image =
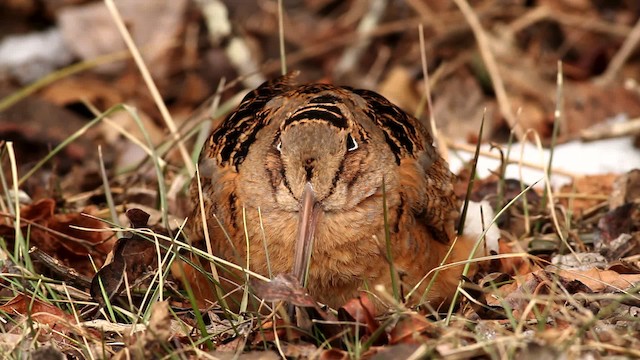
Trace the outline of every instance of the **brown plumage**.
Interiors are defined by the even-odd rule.
[[[267,254],[273,275],[292,272],[304,185],[310,184],[316,209],[314,218],[301,220],[316,222],[307,289],[316,300],[337,308],[361,289],[371,289],[382,283],[391,294],[390,258],[399,276],[405,294],[443,260],[455,236],[454,224],[458,216],[458,204],[452,188],[452,174],[433,146],[430,133],[416,120],[375,92],[323,84],[297,85],[292,74],[265,83],[247,95],[237,109],[214,131],[202,150],[199,164],[205,212],[214,254],[237,264],[246,264],[247,240],[249,245],[249,269],[268,276]],[[456,267],[441,272],[426,299],[432,302],[448,301],[456,288],[462,267]],[[195,210],[189,221],[190,240],[197,241],[204,237],[195,179],[191,189]],[[448,262],[466,259],[471,245],[471,240],[458,241]],[[391,245],[391,258],[386,250],[383,196],[383,180]],[[241,284],[243,278],[231,270],[220,275]],[[428,278],[408,302],[415,304],[428,284]],[[199,281],[200,293],[213,300],[213,292]],[[228,292],[237,286],[225,281],[222,286]]]

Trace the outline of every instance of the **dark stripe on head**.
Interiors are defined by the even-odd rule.
[[[310,100],[309,103],[312,104],[320,104],[324,103],[328,104],[337,103],[342,103],[342,99],[336,96],[329,94],[324,94],[326,95],[321,95]]]
[[[307,107],[299,110],[284,122],[283,127],[286,128],[298,122],[306,120],[317,120],[326,122],[331,125],[345,130],[348,126],[347,121],[338,107],[331,105],[324,105],[322,106]]]

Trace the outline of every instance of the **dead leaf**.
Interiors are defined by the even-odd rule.
[[[103,287],[108,298],[110,299],[119,294],[124,288],[125,280],[126,275],[129,286],[140,285],[140,281],[145,280],[145,274],[155,271],[158,264],[155,244],[138,233],[129,234],[129,238],[119,238],[112,250],[112,262],[106,265],[99,270],[93,278],[90,291],[92,297],[98,301],[102,307],[106,304],[103,296],[102,289]],[[142,228],[146,226],[149,215],[138,209],[131,209],[126,213],[134,228]]]
[[[21,209],[22,219],[21,227],[23,236],[29,236],[29,242],[45,253],[56,258],[66,266],[74,269],[85,276],[93,276],[94,271],[88,256],[91,256],[98,266],[102,265],[113,243],[113,232],[104,230],[107,226],[101,221],[82,214],[72,212],[61,214],[55,214],[55,201],[51,199],[43,199]],[[15,231],[12,226],[0,224],[0,236],[4,237],[10,244],[14,241]],[[93,229],[105,231],[91,231],[81,230],[74,227]],[[95,212],[95,208],[88,208],[84,210],[89,214]]]
[[[584,211],[593,207],[605,201],[604,197],[609,195],[612,191],[614,181],[618,176],[614,174],[601,174],[597,175],[589,175],[576,178],[572,184],[564,185],[560,190],[563,196],[559,201],[562,205],[575,212],[580,216]],[[601,195],[602,199],[594,198]]]
[[[169,69],[170,52],[172,43],[179,33],[187,3],[185,0],[147,3],[136,1],[127,0],[118,2],[118,9],[129,28],[136,45],[141,48],[144,59],[155,76],[163,80]],[[118,29],[114,25],[109,11],[104,3],[90,3],[84,5],[63,7],[58,14],[58,22],[66,43],[72,51],[85,60],[90,60],[101,55],[117,52],[126,49]],[[117,66],[101,67],[102,71],[112,72],[121,69],[122,63]]]
[[[85,125],[85,120],[73,112],[33,96],[25,98],[11,107],[0,112],[0,139],[12,141],[19,161],[18,166],[25,172],[31,169],[33,164],[45,157],[53,148],[61,143],[75,131]],[[55,159],[58,176],[67,173],[73,165],[86,160],[90,157],[95,147],[86,137],[82,137],[67,145]],[[11,94],[4,91],[0,91],[0,98]],[[46,119],[46,125],[43,125],[43,119]],[[7,178],[10,178],[10,174],[6,173]],[[93,132],[89,130],[89,135]]]
[[[640,224],[640,205],[632,203],[627,203],[606,213],[598,222],[598,236],[596,239],[596,247],[605,247],[622,234],[631,234],[632,232],[640,230],[638,224]]]
[[[45,88],[41,93],[42,98],[52,103],[63,107],[72,104],[87,101],[99,109],[107,109],[115,105],[124,102],[121,96],[112,85],[95,76],[89,74],[85,74],[80,77],[70,77],[61,79]]]
[[[375,307],[368,294],[362,291],[358,297],[350,300],[338,310],[338,319],[345,321],[354,322],[360,327],[357,332],[353,329],[352,334],[358,333],[360,337],[368,337],[374,334],[380,326],[380,324],[375,318]],[[379,345],[387,341],[382,336],[375,340],[374,344]],[[365,329],[361,329],[361,325],[365,325]]]
[[[267,301],[285,301],[297,306],[306,307],[317,307],[317,304],[313,298],[308,294],[307,290],[300,286],[298,280],[293,276],[289,274],[277,274],[271,281],[267,282],[252,280],[251,284],[257,295],[261,298]]]
[[[10,315],[18,315],[24,317],[29,317],[34,321],[48,326],[53,336],[62,336],[59,334],[71,334],[74,330],[73,325],[77,324],[73,315],[67,314],[57,307],[43,302],[39,300],[28,297],[20,293],[0,307],[0,311],[4,312]]]
[[[611,211],[627,203],[635,202],[636,203],[640,202],[640,169],[634,169],[625,174],[622,175],[615,179],[609,200],[609,207]]]
[[[306,336],[300,329],[293,327],[280,318],[275,321],[265,321],[255,333],[255,337],[252,342],[252,344],[257,345],[266,342],[276,342],[276,338],[282,341],[295,342]]]
[[[558,275],[566,279],[579,281],[589,288],[592,291],[596,293],[605,292],[624,291],[640,283],[640,274],[620,274],[614,271],[594,268],[588,270],[579,270],[575,271],[571,270],[562,270],[558,272]]]
[[[402,317],[390,332],[389,337],[389,343],[392,345],[404,343],[417,344],[424,343],[426,340],[440,337],[440,332],[437,327],[422,316],[412,313]]]

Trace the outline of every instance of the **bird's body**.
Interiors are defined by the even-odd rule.
[[[431,270],[441,264],[454,238],[454,223],[458,215],[451,175],[444,160],[437,154],[428,131],[416,120],[374,92],[322,84],[296,85],[290,74],[264,84],[245,97],[239,107],[213,133],[203,149],[199,164],[205,215],[214,255],[244,266],[255,272],[265,275],[291,272],[294,264],[303,192],[307,185],[312,189],[315,201],[313,244],[307,289],[316,300],[337,308],[360,291],[382,283],[391,294],[391,260],[405,295]],[[442,271],[425,299],[442,301],[450,297],[458,282],[461,267]],[[190,224],[192,240],[203,238],[204,231],[195,180],[191,193],[196,205]],[[469,252],[469,243],[455,248],[447,262],[465,259]],[[417,303],[429,281],[427,277],[412,300]],[[386,229],[390,240],[390,252],[386,245]],[[230,290],[233,286],[228,282],[224,289]]]

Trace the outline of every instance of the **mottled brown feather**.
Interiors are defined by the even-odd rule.
[[[455,235],[454,224],[458,216],[458,204],[452,188],[452,174],[433,146],[430,134],[417,120],[374,92],[324,84],[297,85],[293,74],[266,83],[247,95],[238,108],[215,130],[202,150],[200,165],[204,207],[214,254],[242,265],[246,263],[246,237],[249,244],[250,270],[268,275],[266,256],[268,254],[273,274],[291,272],[294,253],[300,196],[306,180],[312,182],[321,210],[316,229],[309,277],[308,290],[318,301],[337,307],[366,287],[382,284],[391,292],[391,274],[385,244],[382,184],[384,178],[394,265],[400,275],[405,293],[442,262]],[[437,302],[449,300],[458,283],[461,266],[442,271],[426,299]],[[204,238],[196,180],[190,187],[195,209],[189,220],[189,238],[196,242]],[[466,259],[472,244],[468,239],[460,239],[448,262]],[[232,270],[221,275],[242,283],[242,276]],[[423,294],[418,292],[409,302],[415,304]],[[234,286],[229,282],[222,285],[229,292]],[[213,299],[213,292],[209,290],[201,295]],[[263,233],[258,208],[262,214]],[[419,289],[425,289],[428,278]]]

